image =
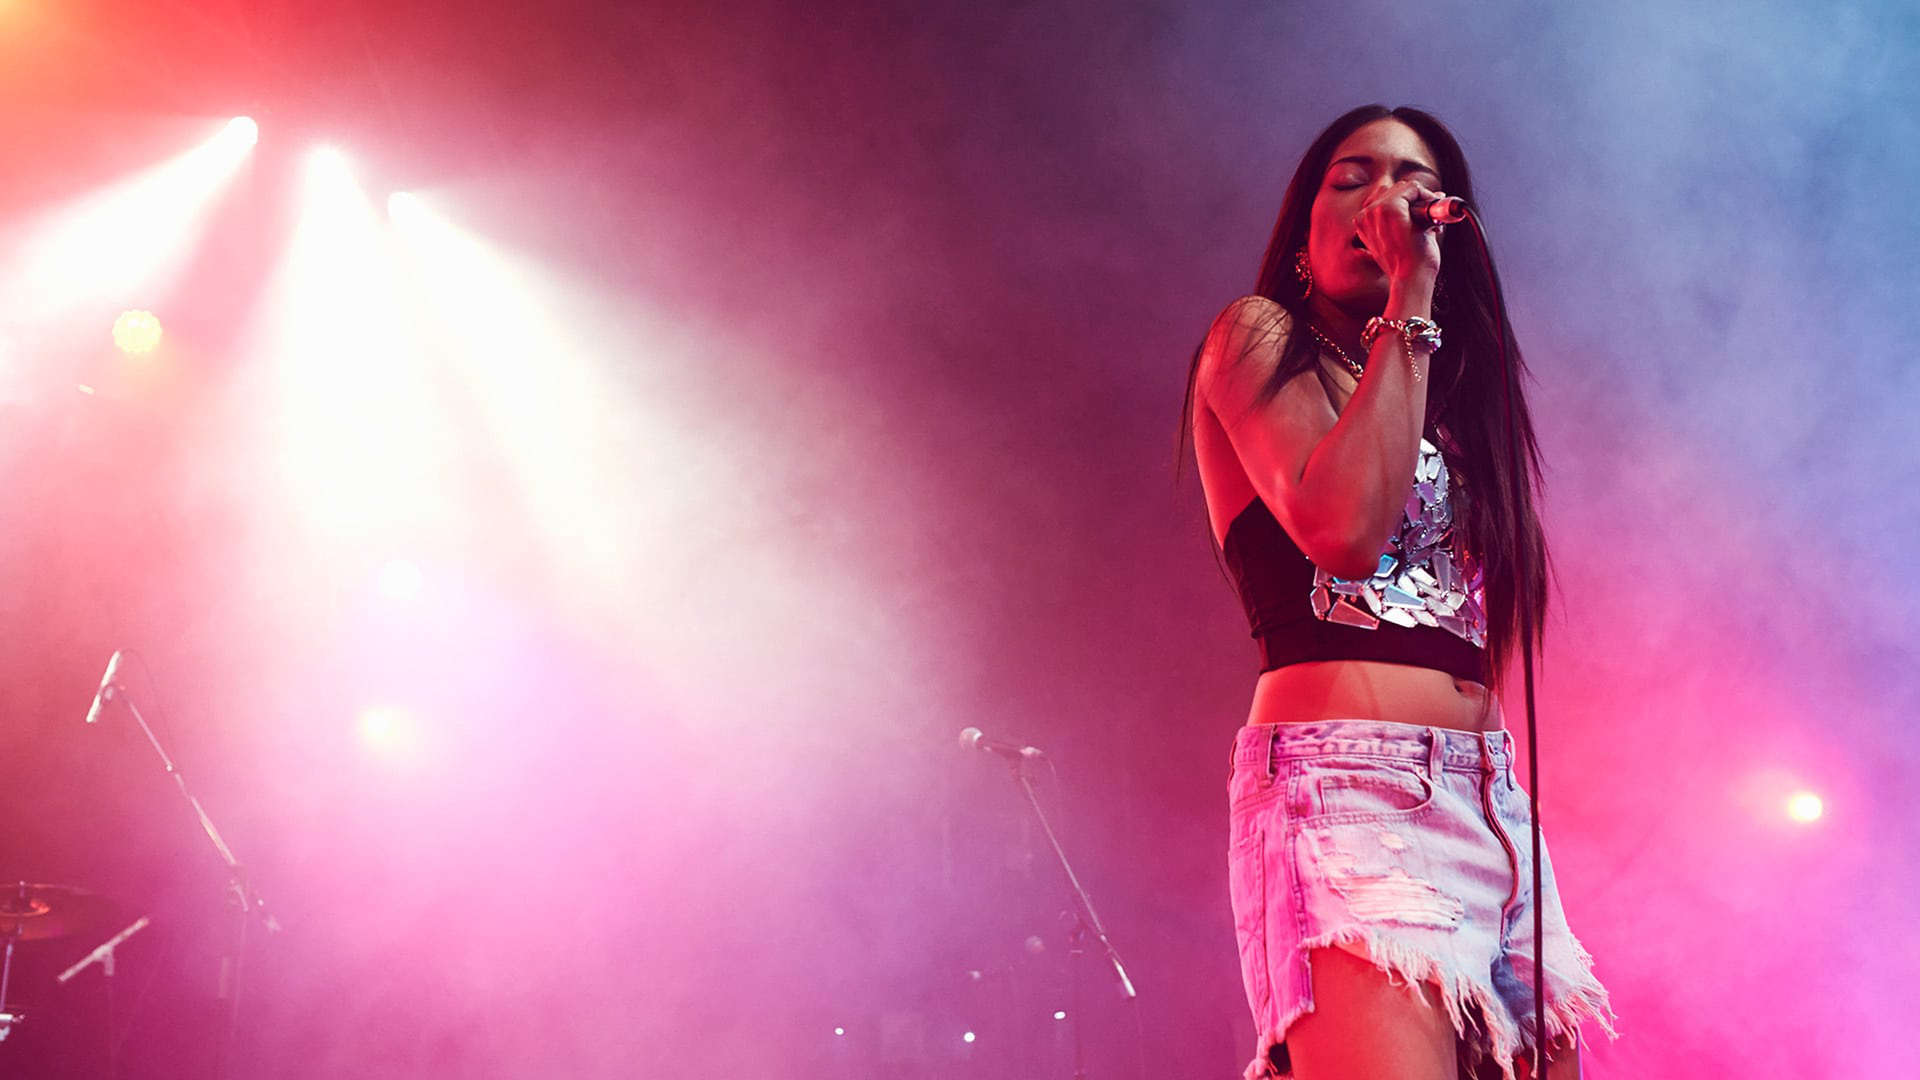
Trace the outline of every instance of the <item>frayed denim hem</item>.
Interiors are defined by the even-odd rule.
[[[1491,1059],[1499,1066],[1504,1080],[1519,1080],[1516,1062],[1521,1055],[1534,1056],[1533,1025],[1515,1023],[1492,988],[1453,971],[1425,952],[1386,938],[1361,926],[1351,926],[1301,942],[1302,963],[1311,949],[1336,947],[1368,961],[1386,975],[1394,986],[1434,985],[1462,1047],[1462,1059],[1475,1068]],[[1549,966],[1547,1032],[1549,1042],[1580,1038],[1582,1022],[1594,1019],[1610,1039],[1617,1039],[1617,1018],[1611,1008],[1606,990],[1583,969],[1583,978],[1570,982]],[[1277,1028],[1260,1034],[1255,1056],[1243,1072],[1243,1080],[1292,1080],[1292,1070],[1282,1071],[1272,1058],[1275,1048],[1283,1046],[1287,1032],[1299,1018],[1314,1011],[1313,1003],[1307,1000],[1285,1017]],[[1576,946],[1576,951],[1585,961],[1587,954]]]

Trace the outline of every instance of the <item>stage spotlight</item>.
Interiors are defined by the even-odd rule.
[[[1057,1011],[1053,1014],[1053,1018],[1057,1021],[1064,1021],[1067,1017],[1067,1013],[1064,1011]]]
[[[976,1034],[972,1031],[966,1031],[962,1037],[964,1043],[973,1044],[976,1040]]]
[[[122,313],[116,320],[112,329],[113,341],[122,352],[129,355],[142,355],[150,353],[158,346],[163,335],[162,325],[154,314],[145,310],[130,310]]]
[[[453,526],[453,502],[445,496],[443,470],[455,451],[449,419],[410,315],[412,284],[398,275],[386,221],[356,179],[345,154],[330,144],[305,151],[298,222],[255,317],[253,351],[268,361],[263,387],[273,398],[259,410],[264,436],[278,449],[277,494],[297,517],[321,534],[392,550],[419,543],[428,530]],[[402,571],[391,582],[412,576]]]
[[[381,593],[391,599],[405,601],[417,599],[422,589],[424,578],[417,564],[403,560],[395,560],[386,564],[379,573],[378,586]]]
[[[359,718],[359,732],[362,740],[370,750],[389,755],[410,751],[418,740],[412,716],[405,710],[394,706],[382,705],[365,708]]]
[[[68,204],[33,223],[0,268],[0,290],[12,310],[29,310],[53,319],[104,303],[123,302],[149,295],[166,283],[195,250],[201,223],[218,194],[246,157],[251,143],[241,139],[229,122],[191,149],[166,162]]]
[[[617,446],[636,435],[643,409],[626,403],[619,385],[603,373],[581,329],[567,314],[573,300],[543,273],[447,219],[434,199],[390,198],[394,236],[413,258],[408,279],[421,290],[443,342],[438,345],[495,441],[530,525],[539,531],[572,574],[596,587],[634,572],[626,537],[630,536],[628,482],[619,474]]]
[[[387,206],[389,217],[398,220],[420,212],[420,206],[418,198],[408,191],[398,191],[388,195]]]
[[[1823,816],[1824,810],[1823,800],[1815,794],[1803,791],[1793,794],[1787,801],[1787,813],[1790,819],[1805,824],[1809,824],[1818,820]]]
[[[352,178],[352,167],[347,155],[339,148],[330,144],[323,144],[313,148],[308,155],[307,164],[310,172],[331,178],[351,182]]]
[[[845,1036],[845,1027],[834,1027],[834,1034],[837,1036]]]
[[[239,147],[250,148],[258,143],[258,125],[250,117],[240,116],[230,120],[223,133],[223,137]]]

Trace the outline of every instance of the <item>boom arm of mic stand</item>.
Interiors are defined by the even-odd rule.
[[[151,917],[143,914],[139,919],[96,948],[56,977],[56,982],[64,985],[94,963],[100,963],[106,975],[113,975],[114,952],[117,947],[150,924]]]
[[[1020,762],[1010,763],[1010,772],[1022,790],[1054,852],[1086,925],[1092,930],[1117,978],[1123,997],[1129,1001],[1137,1000],[1137,992],[1118,953],[1093,907],[1050,823]]]
[[[175,782],[179,792],[192,811],[198,823],[229,872],[230,885],[244,917],[259,916],[270,934],[280,929],[279,921],[266,912],[264,902],[251,887],[244,869],[197,798],[189,789],[184,778],[130,697],[123,693],[116,698],[125,705],[159,758],[164,770]]]

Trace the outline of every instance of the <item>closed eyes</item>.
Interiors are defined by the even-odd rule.
[[[1345,172],[1332,180],[1332,186],[1340,190],[1350,190],[1364,185],[1377,167],[1376,159],[1365,155],[1354,155],[1332,162],[1335,167],[1344,165],[1356,167],[1354,171]],[[1412,159],[1402,159],[1394,163],[1393,176],[1395,180],[1405,180],[1409,175],[1421,174],[1430,185],[1437,184],[1439,178],[1436,170],[1420,161]]]

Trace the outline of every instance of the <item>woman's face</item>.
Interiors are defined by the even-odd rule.
[[[1354,219],[1364,205],[1397,182],[1410,178],[1431,189],[1441,190],[1435,156],[1422,138],[1407,124],[1391,117],[1369,122],[1353,132],[1334,149],[1311,209],[1308,248],[1314,290],[1340,306],[1377,308],[1385,303],[1389,284],[1386,274],[1359,244]]]

